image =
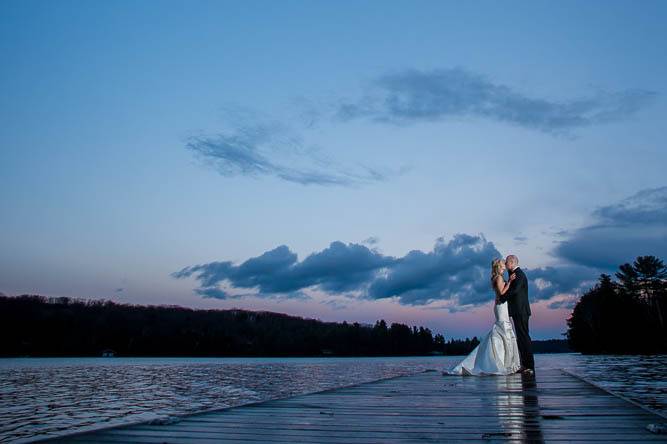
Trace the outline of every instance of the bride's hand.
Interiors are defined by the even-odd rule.
[[[509,280],[510,282],[516,279],[516,275],[517,274],[513,273],[509,276]]]

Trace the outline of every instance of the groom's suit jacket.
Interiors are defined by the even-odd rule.
[[[523,316],[527,317],[531,315],[530,305],[528,298],[528,281],[524,272],[518,267],[512,272],[516,274],[516,279],[511,282],[508,291],[500,299],[501,302],[508,301],[508,312],[511,317],[516,318]]]

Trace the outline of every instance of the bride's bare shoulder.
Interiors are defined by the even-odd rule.
[[[497,290],[501,289],[504,285],[505,283],[504,279],[502,275],[498,275],[494,277],[492,277],[492,281],[494,289]]]

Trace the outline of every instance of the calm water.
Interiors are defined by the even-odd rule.
[[[443,369],[458,361],[458,357],[421,357],[417,358],[210,358],[106,358],[0,359],[0,442],[28,442],[41,438],[99,427],[150,420],[162,421],[176,415],[317,391],[430,369]],[[667,356],[640,357],[584,356],[574,354],[536,355],[537,368],[566,368],[607,388],[657,410],[667,411]]]

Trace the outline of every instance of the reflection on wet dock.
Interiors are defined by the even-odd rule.
[[[649,424],[667,422],[664,418],[603,390],[562,370],[541,370],[534,378],[517,375],[478,377],[445,376],[433,371],[293,397],[182,417],[176,422],[164,424],[139,424],[73,435],[58,439],[53,442],[102,443],[207,443],[211,442],[278,443],[310,442],[333,443],[489,442],[566,442],[667,441],[667,435],[653,434],[646,429]]]

